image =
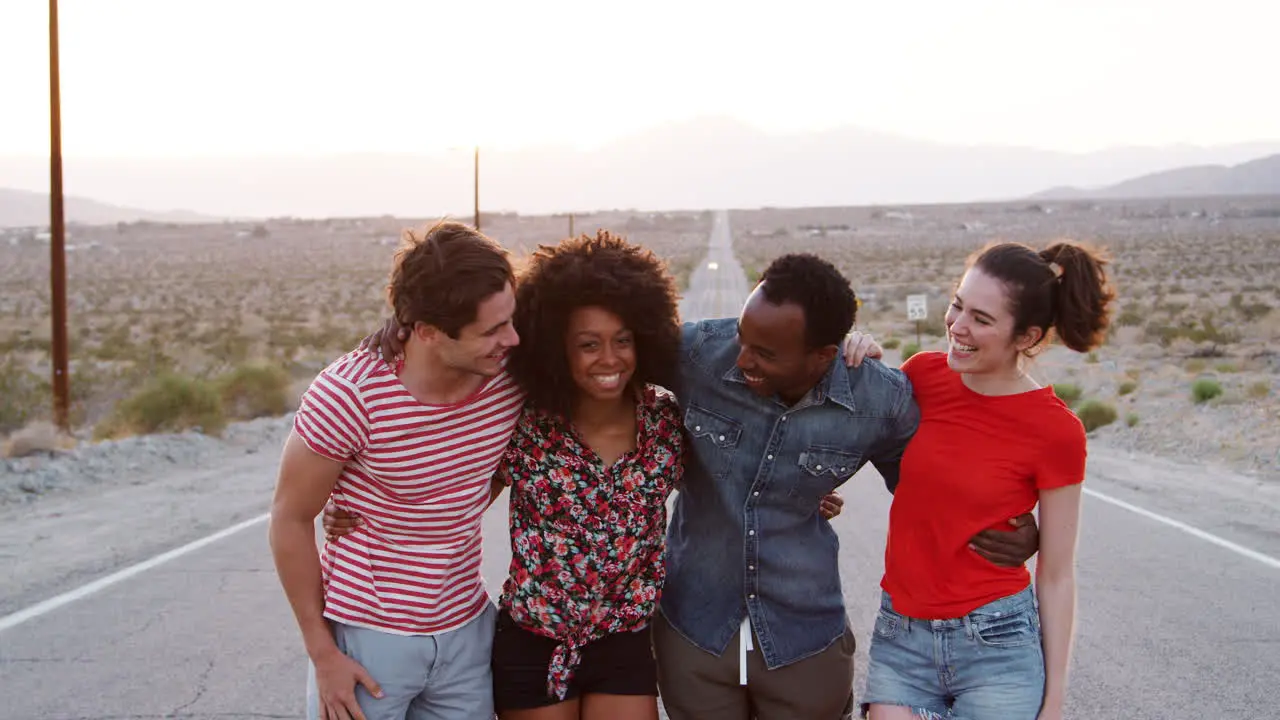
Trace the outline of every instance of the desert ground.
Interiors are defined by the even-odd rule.
[[[1269,481],[1280,481],[1280,311],[1280,197],[1095,202],[1031,202],[928,206],[735,210],[730,214],[736,255],[752,280],[774,255],[805,250],[831,259],[851,277],[862,302],[857,326],[885,342],[890,363],[916,343],[917,327],[906,320],[906,295],[927,294],[929,318],[918,327],[923,349],[943,347],[942,314],[968,255],[994,239],[1043,245],[1065,237],[1107,247],[1120,298],[1112,334],[1104,348],[1085,356],[1053,346],[1032,363],[1032,373],[1075,405],[1093,429],[1094,441],[1121,449],[1216,465]],[[383,322],[385,279],[402,229],[426,225],[430,219],[386,217],[183,225],[146,223],[70,227],[67,244],[74,438],[50,439],[40,422],[49,418],[48,237],[34,229],[0,230],[0,435],[10,456],[135,434],[200,428],[214,434],[228,421],[285,413],[314,373]],[[576,232],[607,228],[646,245],[667,259],[682,287],[705,252],[712,213],[615,211],[574,217]],[[481,227],[520,256],[568,234],[569,216],[484,215]],[[185,412],[157,397],[185,397]]]

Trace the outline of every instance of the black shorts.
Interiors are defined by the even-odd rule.
[[[498,616],[492,652],[493,689],[495,709],[499,711],[538,708],[563,702],[547,692],[548,667],[558,641],[521,628],[504,609]],[[580,652],[581,660],[569,683],[565,700],[588,694],[635,695],[657,696],[656,664],[652,647],[650,627],[638,631],[613,634],[584,646]]]

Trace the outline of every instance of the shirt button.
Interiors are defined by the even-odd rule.
[[[767,457],[768,460],[772,460],[774,459],[774,455],[772,454],[767,455]]]
[[[749,594],[748,598],[750,599],[754,599],[755,597],[755,595],[753,594]]]
[[[753,565],[749,565],[748,568],[749,570],[753,571],[755,570],[755,566]]]
[[[749,530],[748,534],[751,536],[754,536],[755,532],[754,530]]]
[[[725,436],[720,434],[718,439],[721,441],[723,441],[725,440]]]
[[[701,426],[695,426],[695,431],[699,431],[701,430]]]
[[[783,416],[781,419],[783,422],[787,421],[788,417],[787,416]]]
[[[754,496],[758,497],[760,493],[758,491],[754,491],[756,492],[753,492],[753,496]]]
[[[822,470],[822,465],[817,465],[816,468],[818,470]]]

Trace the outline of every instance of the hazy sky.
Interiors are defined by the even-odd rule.
[[[1280,94],[1276,90],[1275,36],[1280,10],[1268,0],[1052,0],[761,1],[759,10],[743,11],[744,2],[673,1],[609,2],[441,0],[61,0],[64,152],[80,156],[197,155],[377,150],[418,151],[476,143],[507,146],[552,143],[589,145],[657,124],[702,115],[731,115],[766,130],[787,131],[853,125],[945,142],[1016,144],[1085,151],[1119,144],[1220,143],[1280,137]],[[0,154],[45,154],[48,142],[47,15],[41,0],[0,0]]]

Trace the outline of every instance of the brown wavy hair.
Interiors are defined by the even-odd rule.
[[[602,229],[595,236],[583,235],[553,245],[541,245],[531,256],[520,274],[514,324],[522,342],[511,351],[508,369],[526,393],[529,403],[540,409],[567,416],[578,391],[572,377],[564,343],[570,314],[577,308],[597,306],[616,314],[634,335],[637,361],[632,382],[638,386],[653,384],[674,390],[678,375],[681,328],[679,320],[677,289],[664,261],[650,251]]]
[[[438,328],[456,340],[461,329],[475,320],[479,304],[515,281],[509,254],[500,244],[471,227],[458,222],[444,221],[420,232],[404,230],[401,246],[395,255],[387,287],[387,299],[398,323],[409,328],[419,321]]]

